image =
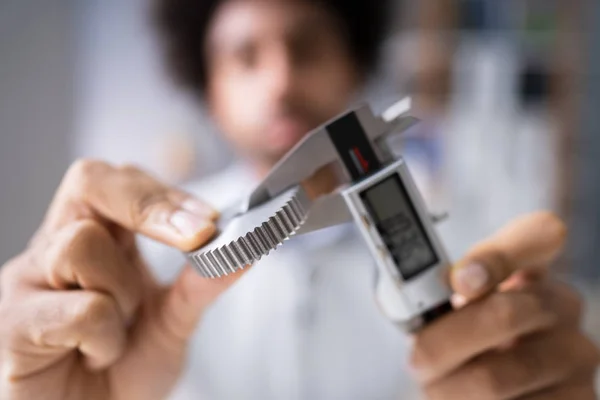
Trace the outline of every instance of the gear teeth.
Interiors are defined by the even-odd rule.
[[[279,225],[277,221],[279,216],[275,215],[272,219],[268,221],[268,225],[271,231],[276,237],[277,243],[281,243],[285,240],[286,236],[284,232]]]
[[[302,189],[296,188],[289,194],[290,198],[273,216],[256,228],[235,240],[225,245],[215,249],[197,251],[188,255],[193,264],[202,276],[213,279],[229,275],[243,269],[248,265],[252,265],[274,250],[293,235],[301,226],[307,218],[310,201]]]

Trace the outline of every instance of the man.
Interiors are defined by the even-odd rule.
[[[595,399],[592,381],[599,353],[579,329],[580,305],[576,295],[547,276],[548,265],[556,258],[564,240],[564,226],[554,217],[544,212],[521,218],[471,250],[449,273],[459,308],[410,339],[381,317],[371,297],[372,262],[350,226],[294,240],[245,273],[218,280],[204,280],[188,267],[181,271],[172,285],[162,286],[155,281],[136,247],[135,234],[144,235],[178,250],[197,249],[215,233],[216,212],[197,196],[202,196],[220,210],[247,189],[309,129],[340,111],[352,100],[372,62],[370,49],[381,36],[373,30],[381,2],[318,1],[162,0],[160,9],[172,58],[189,88],[201,91],[218,125],[240,153],[244,165],[189,189],[191,193],[166,186],[133,167],[115,167],[99,161],[79,161],[68,171],[39,230],[25,250],[2,269],[0,292],[0,399],[34,399],[149,400],[201,398],[228,399],[412,399],[415,385],[430,399]],[[160,249],[148,249],[148,260],[174,269],[180,260]],[[193,335],[201,318],[198,336]],[[345,7],[356,7],[350,15]]]

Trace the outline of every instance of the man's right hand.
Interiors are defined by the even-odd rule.
[[[132,167],[117,168],[98,161],[79,161],[72,166],[61,185],[42,225],[26,250],[0,269],[0,399],[5,400],[143,400],[163,400],[179,378],[185,356],[187,341],[205,308],[241,275],[213,281],[203,279],[187,266],[172,286],[164,288],[155,282],[141,259],[135,244],[135,234],[140,233],[182,250],[193,250],[208,241],[215,232],[216,212],[200,201],[179,190],[167,187]]]

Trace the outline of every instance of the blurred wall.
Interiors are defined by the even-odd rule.
[[[71,2],[62,0],[1,0],[0,5],[0,264],[22,249],[38,224],[69,159],[69,140],[72,136],[73,72],[74,57],[72,43],[73,14]]]
[[[87,0],[77,2],[78,59],[76,124],[78,135],[72,151],[78,156],[98,157],[117,163],[135,163],[167,180],[173,181],[211,172],[223,166],[230,159],[224,145],[216,136],[213,128],[201,110],[199,104],[176,88],[168,78],[162,60],[158,40],[151,24],[150,0]],[[188,176],[178,176],[171,168],[183,157],[193,157]],[[166,154],[166,149],[173,149],[174,154]]]
[[[573,206],[573,231],[571,249],[574,266],[581,278],[600,281],[600,269],[596,263],[600,258],[600,192],[600,168],[598,161],[600,154],[600,114],[598,110],[600,102],[600,40],[600,2],[587,2],[589,20],[586,22],[589,29],[586,36],[588,69],[583,87],[582,118],[582,129],[576,147],[576,169],[578,173],[576,181],[573,186],[575,191]]]

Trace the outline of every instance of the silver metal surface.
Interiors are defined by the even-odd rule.
[[[325,165],[341,161],[333,143],[329,137],[326,127],[341,116],[337,116],[310,132],[275,165],[266,177],[249,196],[244,206],[244,210],[249,210],[276,195],[291,185],[298,184]],[[381,138],[401,129],[406,129],[417,121],[414,117],[404,117],[409,110],[401,110],[405,112],[395,117],[394,121],[386,121],[381,117],[374,114],[371,108],[366,104],[360,106],[349,112],[353,112],[359,120],[370,140],[375,143]],[[374,150],[380,157],[384,148],[380,149],[375,145]],[[349,175],[346,181],[350,181]]]
[[[313,232],[325,228],[351,222],[353,221],[353,217],[348,208],[344,199],[339,191],[334,192],[314,200],[311,206],[310,212],[305,222],[296,233],[296,235],[301,235]]]
[[[292,236],[306,233],[354,220],[374,258],[378,273],[375,285],[375,298],[383,314],[409,331],[417,330],[426,320],[422,317],[450,299],[451,293],[443,274],[450,261],[432,225],[445,219],[446,215],[430,215],[420,194],[402,158],[392,151],[392,140],[419,122],[413,113],[410,100],[404,100],[397,103],[380,116],[375,115],[367,105],[352,110],[372,146],[381,168],[354,182],[342,158],[327,129],[331,121],[312,131],[281,159],[252,192],[233,207],[223,212],[219,221],[219,233],[211,243],[201,249],[187,255],[200,274],[208,278],[216,278],[231,274],[257,262]],[[403,182],[406,200],[415,208],[411,212],[422,224],[423,235],[427,236],[437,260],[410,276],[404,275],[387,247],[380,231],[376,228],[360,193],[394,174]]]
[[[419,321],[418,317],[446,301],[452,293],[444,280],[444,272],[450,264],[450,260],[436,231],[423,199],[403,159],[399,158],[396,162],[392,163],[375,174],[352,186],[343,192],[343,196],[351,213],[359,231],[372,254],[379,273],[376,285],[375,296],[382,312],[392,321],[408,323],[407,328],[415,329],[419,326],[411,326]],[[397,175],[406,191],[406,201],[412,204],[416,218],[420,221],[425,235],[430,243],[437,260],[434,264],[423,269],[415,276],[405,278],[399,270],[397,262],[391,255],[381,234],[377,228],[361,196],[362,192],[374,186],[393,175]]]
[[[188,258],[203,276],[215,278],[229,274],[257,261],[294,234],[303,234],[351,221],[353,218],[338,190],[318,197],[311,195],[312,201],[301,185],[323,167],[342,162],[326,130],[327,125],[339,116],[313,130],[305,137],[277,163],[261,183],[235,207],[222,214],[219,224],[219,234],[211,243],[199,250],[188,254]],[[386,161],[391,161],[386,140],[395,135],[400,134],[419,121],[409,115],[411,108],[410,99],[399,102],[382,116],[375,115],[367,104],[353,110],[373,145],[378,157]],[[344,168],[339,168],[343,173],[338,181],[339,189],[351,181]]]
[[[244,213],[234,213],[230,218],[224,214],[219,224],[220,234],[206,246],[194,252],[188,253],[188,258],[201,275],[208,278],[218,278],[235,272],[255,263],[295,234],[305,221],[307,217],[311,206],[311,202],[304,190],[300,187],[295,187]]]
[[[434,224],[439,224],[445,221],[449,218],[449,213],[445,211],[443,212],[429,215],[431,220]]]

